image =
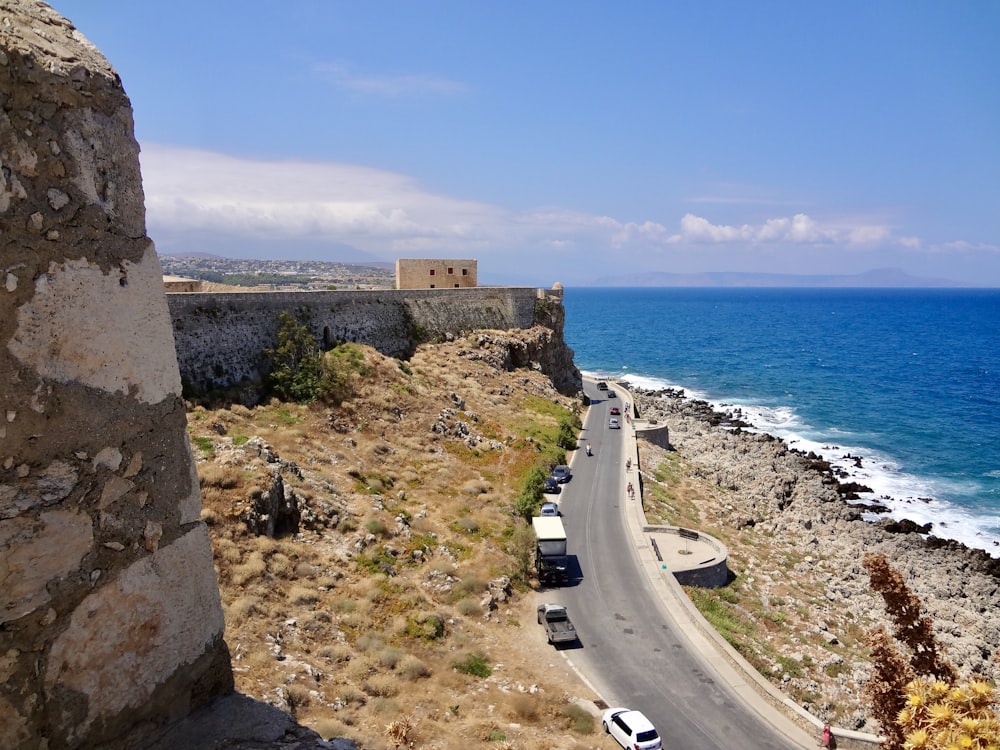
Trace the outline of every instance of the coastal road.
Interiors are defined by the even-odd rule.
[[[561,493],[560,506],[568,538],[570,585],[551,592],[551,598],[567,605],[581,638],[580,647],[563,652],[608,703],[643,711],[657,727],[667,750],[791,750],[802,746],[792,743],[749,707],[724,684],[665,612],[645,573],[638,566],[634,546],[625,526],[623,511],[625,477],[621,474],[624,431],[632,427],[622,418],[623,430],[608,429],[608,408],[624,406],[620,398],[610,399],[587,382],[592,403],[581,437],[581,445],[592,444],[593,457],[580,450],[573,464],[573,477]],[[617,746],[608,738],[608,748]]]

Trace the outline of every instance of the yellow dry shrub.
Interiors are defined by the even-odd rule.
[[[367,694],[374,697],[392,697],[397,696],[400,690],[398,678],[394,675],[381,673],[372,675],[363,682],[361,686],[362,690]]]
[[[899,713],[897,720],[905,738],[903,747],[907,750],[949,750],[954,747],[972,750],[992,750],[1000,746],[1000,726],[996,710],[998,697],[994,688],[985,682],[973,680],[965,684],[951,685],[941,681],[932,681],[926,678],[919,678],[906,685],[906,707]]]
[[[230,567],[230,576],[232,583],[238,586],[244,586],[252,580],[264,574],[268,568],[262,555],[258,550],[250,553],[243,562]]]
[[[241,484],[239,470],[233,467],[212,462],[200,464],[198,470],[199,483],[204,494],[206,488],[233,489]]]

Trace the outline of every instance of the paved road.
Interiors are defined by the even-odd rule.
[[[610,400],[587,384],[593,401],[580,443],[592,445],[594,456],[579,452],[573,466],[573,480],[565,486],[559,500],[569,541],[571,584],[546,596],[567,605],[581,637],[581,647],[563,652],[608,703],[642,710],[659,730],[667,750],[787,750],[802,747],[787,740],[737,697],[690,644],[685,633],[676,628],[637,563],[636,552],[625,527],[621,504],[625,501],[622,461],[623,430],[608,429],[608,407],[623,407],[618,398]],[[608,747],[617,746],[609,737]]]

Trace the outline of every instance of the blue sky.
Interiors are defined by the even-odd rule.
[[[520,2],[335,0],[217,1],[56,0],[52,4],[101,50],[118,71],[132,103],[140,146],[149,233],[161,253],[213,252],[230,257],[392,261],[399,257],[477,257],[483,283],[582,284],[622,273],[727,271],[844,275],[893,266],[915,275],[1000,287],[1000,3],[994,0],[792,1]]]

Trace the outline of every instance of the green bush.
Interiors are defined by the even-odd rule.
[[[266,379],[267,386],[272,393],[284,401],[301,402],[313,402],[319,397],[321,380],[323,371],[322,358],[318,343],[305,324],[298,322],[288,311],[282,311],[279,315],[279,328],[276,348],[264,350],[263,356],[270,361],[270,370]]]
[[[364,377],[370,374],[362,349],[355,344],[341,343],[326,353],[322,352],[316,339],[305,324],[286,311],[279,313],[279,328],[276,346],[272,349],[265,349],[262,353],[270,368],[266,378],[266,385],[271,393],[283,401],[307,403],[319,400],[335,406],[353,395],[353,384],[356,377]]]
[[[573,731],[579,734],[592,734],[594,731],[594,717],[583,707],[575,703],[570,703],[564,707],[562,713],[569,721],[570,726]]]
[[[464,660],[460,662],[455,662],[452,666],[458,671],[468,675],[483,678],[487,678],[492,674],[492,670],[482,655],[476,654],[468,654]]]
[[[522,489],[514,504],[514,514],[529,522],[536,513],[544,493],[544,483],[549,474],[546,467],[537,464],[531,470],[522,485]]]

